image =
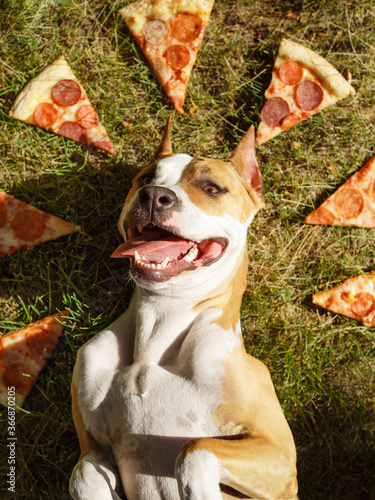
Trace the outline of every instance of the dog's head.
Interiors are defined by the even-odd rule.
[[[253,126],[246,134],[227,161],[192,157],[186,154],[173,154],[170,135],[170,120],[168,120],[161,143],[155,153],[153,160],[134,179],[119,220],[119,229],[126,241],[113,253],[112,257],[127,257],[132,259],[131,275],[137,283],[144,288],[156,290],[196,288],[200,287],[209,292],[230,275],[246,245],[247,228],[263,203],[261,174],[255,155]]]

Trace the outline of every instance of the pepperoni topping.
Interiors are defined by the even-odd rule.
[[[34,210],[30,209],[26,209],[17,213],[13,219],[11,223],[11,227],[15,236],[20,239],[24,241],[32,241],[38,238],[43,234],[45,227],[45,222],[43,214]]]
[[[289,107],[286,101],[279,97],[275,97],[267,100],[260,114],[261,120],[265,122],[269,127],[275,127],[280,126],[282,122],[290,113]]]
[[[301,119],[299,116],[295,115],[290,115],[283,119],[282,124],[281,126],[283,130],[286,130],[292,127],[301,121]]]
[[[91,105],[82,105],[77,111],[76,115],[77,121],[79,125],[86,129],[89,129],[94,127],[98,125],[99,121],[98,116],[96,112]]]
[[[175,70],[180,70],[187,66],[190,60],[190,53],[187,47],[180,45],[171,45],[167,50],[165,54],[167,62],[170,67]]]
[[[4,371],[2,375],[3,380],[6,386],[15,386],[18,393],[25,395],[28,393],[30,386],[34,383],[35,379],[28,376],[30,369],[24,364],[15,362],[6,365]],[[24,374],[25,372],[26,376]]]
[[[302,80],[303,74],[303,68],[299,62],[295,61],[288,61],[283,63],[278,70],[278,74],[281,81],[287,85],[291,85],[292,86],[298,84]]]
[[[52,89],[51,96],[54,102],[59,105],[66,107],[67,106],[71,106],[77,103],[81,96],[81,89],[78,83],[72,80],[60,80]]]
[[[1,204],[0,207],[0,228],[4,226],[6,224],[7,220],[7,211],[5,206],[3,205],[5,204]]]
[[[305,80],[299,84],[296,90],[295,97],[296,103],[299,108],[305,111],[311,111],[316,109],[320,105],[323,100],[324,95],[322,89],[319,84],[310,80]]]
[[[364,317],[368,315],[375,307],[375,298],[367,292],[362,292],[355,295],[354,299],[355,299],[351,306],[351,309],[354,314],[360,317]]]
[[[174,38],[183,43],[187,43],[192,41],[196,39],[199,35],[201,31],[202,27],[202,21],[201,17],[197,14],[183,13],[178,13],[172,25],[172,31]]]
[[[171,68],[167,65],[165,64],[165,60],[162,58],[158,59],[155,59],[154,64],[154,68],[155,72],[158,76],[158,78],[161,84],[164,85],[171,79],[173,73],[172,72]]]
[[[58,129],[58,133],[63,136],[71,139],[75,141],[84,143],[87,142],[87,138],[86,131],[79,123],[67,121],[62,124]]]
[[[153,45],[158,45],[165,41],[169,34],[169,28],[168,24],[164,21],[160,19],[149,19],[146,23],[143,29],[143,33],[145,40],[149,43]]]
[[[334,201],[336,209],[340,215],[346,218],[354,218],[359,216],[362,211],[364,207],[364,201],[361,192],[354,188],[348,187],[350,188],[345,188],[338,192],[336,196]]]
[[[47,128],[54,124],[57,120],[59,116],[59,112],[53,104],[47,103],[40,103],[36,108],[33,113],[33,117],[35,124],[41,127]]]

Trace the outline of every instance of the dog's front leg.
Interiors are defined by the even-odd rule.
[[[270,441],[264,438],[246,435],[239,439],[223,439],[205,438],[189,440],[183,447],[180,454],[176,461],[175,472],[179,487],[180,496],[182,500],[223,500],[220,484],[230,487],[248,497],[261,500],[276,500],[296,498],[297,490],[295,459]]]
[[[102,452],[98,451],[92,451],[80,460],[74,468],[70,481],[70,494],[74,500],[121,500],[122,488],[116,465]]]
[[[74,468],[71,477],[69,487],[70,494],[74,500],[120,500],[123,493],[122,483],[118,473],[117,466],[112,453],[109,454],[102,449],[89,432],[85,428],[82,415],[79,408],[77,391],[74,382],[72,382],[72,408],[74,421],[80,443],[81,453],[79,461]]]

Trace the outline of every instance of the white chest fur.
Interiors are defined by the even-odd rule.
[[[80,405],[86,427],[102,447],[113,452],[128,498],[147,498],[147,491],[159,490],[176,494],[173,467],[183,443],[192,437],[217,436],[221,434],[212,417],[214,410],[222,401],[223,362],[232,350],[241,343],[239,332],[226,331],[212,321],[221,312],[212,310],[197,315],[186,303],[174,304],[174,314],[165,315],[163,311],[170,310],[169,299],[164,298],[165,310],[157,300],[157,308],[153,307],[151,297],[139,297],[137,293],[128,311],[106,330],[99,334],[81,349],[75,371]],[[162,481],[156,488],[154,481]]]

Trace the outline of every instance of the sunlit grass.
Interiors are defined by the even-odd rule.
[[[110,256],[121,240],[115,225],[133,175],[147,161],[157,145],[166,118],[173,113],[173,150],[197,156],[227,157],[252,123],[256,127],[280,39],[287,36],[319,52],[351,79],[358,94],[326,110],[258,148],[267,202],[249,230],[249,262],[248,287],[241,310],[247,350],[269,366],[279,398],[294,433],[298,451],[300,499],[365,500],[375,498],[374,405],[375,331],[354,321],[316,308],[311,301],[311,295],[352,276],[375,268],[375,238],[373,230],[304,226],[303,219],[375,153],[375,105],[375,8],[372,2],[307,1],[303,2],[217,0],[188,88],[184,116],[177,116],[117,12],[127,2],[56,0],[5,0],[0,8],[0,189],[45,211],[80,225],[82,232],[0,259],[0,332],[6,333],[67,307],[71,312],[70,327],[65,330],[64,338],[17,417],[17,494],[1,491],[3,499],[67,499],[69,475],[80,454],[70,414],[69,386],[77,348],[124,311],[132,291],[123,261],[111,261]],[[23,85],[63,52],[103,121],[116,149],[115,157],[10,119],[7,113]],[[5,436],[1,438],[1,477],[7,473]]]

